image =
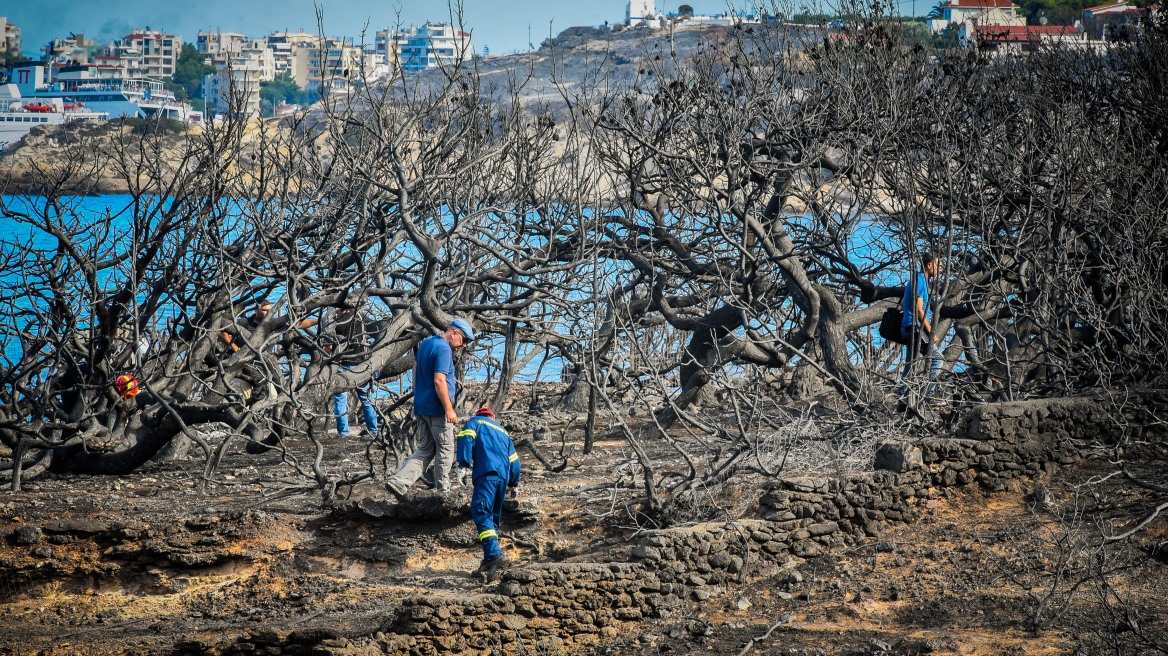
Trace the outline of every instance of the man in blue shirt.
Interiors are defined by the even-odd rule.
[[[513,443],[506,431],[495,419],[493,411],[488,407],[482,407],[470,418],[458,434],[457,447],[457,461],[460,468],[472,468],[473,492],[470,509],[485,556],[479,569],[488,583],[500,569],[508,564],[509,559],[499,546],[498,535],[506,490],[517,488],[520,477],[520,462]]]
[[[423,340],[418,347],[413,372],[414,392],[413,407],[416,423],[417,450],[406,459],[386,484],[387,489],[400,500],[404,499],[408,490],[423,473],[433,459],[434,465],[435,487],[439,493],[450,490],[449,476],[454,464],[454,426],[459,420],[452,406],[456,391],[453,352],[463,348],[474,340],[474,333],[469,321],[456,317],[445,332]]]
[[[931,252],[927,251],[921,254],[921,269],[910,282],[906,284],[902,301],[903,315],[901,326],[901,335],[906,344],[905,365],[901,378],[900,393],[903,403],[908,391],[907,380],[915,359],[920,355],[929,356],[932,352],[934,345],[939,341],[940,335],[933,335],[929,314],[930,301],[929,284],[939,273],[940,265]],[[940,361],[934,361],[929,376],[930,380],[935,380]]]

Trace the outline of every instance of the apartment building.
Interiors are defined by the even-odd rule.
[[[225,54],[234,54],[239,52],[248,41],[247,35],[231,32],[224,32],[220,30],[201,32],[197,33],[196,46],[199,53],[210,56],[213,62],[217,56]]]
[[[328,38],[316,45],[302,46],[294,49],[294,71],[293,78],[301,88],[308,90],[318,90],[325,86],[337,86],[336,79],[352,80],[361,74],[363,59],[363,50],[344,39]],[[297,74],[304,74],[304,82],[297,78]],[[299,64],[304,64],[304,70],[299,70]]]
[[[301,48],[316,47],[320,38],[316,35],[303,32],[273,32],[257,42],[265,43],[267,48],[272,52],[274,63],[274,71],[277,76],[287,72],[293,77],[302,88],[307,81],[307,52],[298,65],[296,61],[295,49]]]
[[[388,27],[376,32],[373,53],[380,59],[379,63],[386,64],[392,69],[396,68],[400,62],[401,49],[403,44],[407,41],[409,34],[404,31]]]
[[[204,83],[208,106],[214,108],[217,114],[250,118],[259,118],[261,114],[261,99],[260,92],[263,72],[259,66],[249,61],[241,60],[230,64],[223,64],[216,66],[216,74],[206,76]]]
[[[21,53],[22,45],[21,29],[8,21],[6,17],[0,16],[0,55],[4,55],[10,51],[18,55]]]
[[[42,47],[41,51],[44,55],[44,61],[64,63],[68,62],[84,64],[90,61],[91,52],[98,49],[98,44],[91,40],[87,40],[83,34],[72,34],[67,38],[55,38],[47,45]]]
[[[449,24],[428,22],[407,35],[400,47],[400,66],[407,71],[420,71],[426,69],[469,59],[473,53],[470,33],[462,31]]]
[[[182,47],[182,35],[172,35],[146,29],[137,30],[112,43],[106,54],[125,60],[131,77],[166,78],[173,76]]]

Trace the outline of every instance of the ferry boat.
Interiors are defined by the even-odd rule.
[[[16,84],[0,84],[0,148],[19,141],[35,127],[43,125],[57,125],[73,121],[105,121],[108,117],[108,113],[95,111],[74,100],[69,102],[56,98],[42,99],[33,101],[23,98]]]
[[[204,114],[192,109],[190,104],[179,100],[158,80],[142,78],[122,78],[98,77],[102,74],[99,67],[83,64],[59,68],[54,81],[50,81],[45,66],[39,62],[15,65],[11,73],[11,82],[15,84],[26,101],[34,103],[56,100],[73,104],[80,103],[89,110],[108,114],[109,118],[150,118],[159,117],[191,123],[201,123]]]

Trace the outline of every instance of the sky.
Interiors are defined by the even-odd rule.
[[[27,56],[40,59],[42,46],[53,38],[80,32],[102,44],[124,36],[136,28],[149,28],[183,36],[184,42],[194,42],[198,32],[216,29],[257,37],[283,30],[318,32],[313,0],[31,0],[17,1],[1,0],[0,14],[22,29],[22,48]],[[463,24],[472,31],[475,50],[480,53],[486,45],[494,55],[528,50],[528,24],[531,28],[531,42],[537,46],[552,31],[554,35],[570,26],[623,22],[625,15],[626,0],[463,0]],[[368,25],[366,41],[372,45],[375,31],[400,22],[404,25],[451,21],[451,12],[443,0],[317,0],[324,12],[324,33],[328,36],[350,36],[359,41],[360,32]],[[721,13],[729,7],[745,7],[750,4],[741,0],[658,0],[658,8],[674,12],[681,3],[690,4],[698,14]]]

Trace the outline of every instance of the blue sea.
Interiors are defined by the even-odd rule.
[[[15,316],[19,310],[27,310],[34,307],[27,294],[22,294],[22,280],[27,272],[19,259],[14,256],[17,245],[24,248],[30,245],[45,254],[57,249],[57,238],[31,225],[28,220],[17,220],[13,215],[28,214],[34,222],[38,216],[48,215],[57,218],[67,218],[82,227],[106,225],[109,217],[113,230],[106,232],[83,229],[81,241],[107,245],[112,241],[126,241],[127,228],[133,221],[133,197],[126,195],[68,197],[60,207],[47,207],[44,198],[32,196],[0,196],[0,257],[5,265],[1,275],[0,310],[9,315],[6,319],[10,327],[22,330],[30,327],[30,321],[16,327]],[[485,336],[477,344],[466,364],[468,378],[479,380],[498,377],[498,363],[503,353],[502,337]],[[554,382],[560,380],[563,364],[558,356],[545,357],[541,354],[531,359],[517,377],[521,382]],[[19,341],[9,336],[0,336],[0,366],[6,366],[21,358],[23,352]],[[99,285],[112,293],[125,282],[108,274],[99,277]],[[526,353],[519,352],[520,360]]]
[[[9,259],[13,244],[29,244],[40,249],[56,249],[56,239],[42,231],[16,221],[8,214],[21,212],[35,215],[48,212],[74,219],[80,227],[104,225],[108,216],[115,230],[106,233],[88,232],[86,238],[106,244],[111,240],[125,239],[126,229],[133,221],[132,197],[117,195],[67,198],[61,207],[47,208],[43,198],[27,196],[3,196],[0,211],[0,241],[5,264],[2,281],[11,295],[7,297],[8,311],[15,307],[29,308],[29,300],[19,295],[22,272],[19,263]],[[866,266],[874,261],[887,259],[889,254],[899,249],[900,240],[884,221],[866,220],[852,227],[847,243],[848,255],[857,265]],[[502,354],[503,342],[501,337],[487,336],[478,343],[468,363],[468,378],[481,380],[498,375],[497,364]],[[550,357],[540,353],[532,357],[518,377],[523,382],[551,382],[560,380],[564,363],[552,350]],[[883,269],[875,277],[880,284],[897,284],[904,274],[901,270]],[[2,356],[10,361],[21,356],[20,343],[10,339],[3,343]],[[100,285],[114,287],[123,283],[106,277],[98,280]],[[802,227],[799,221],[793,221],[791,227],[796,236]],[[809,217],[807,228],[812,228]]]

